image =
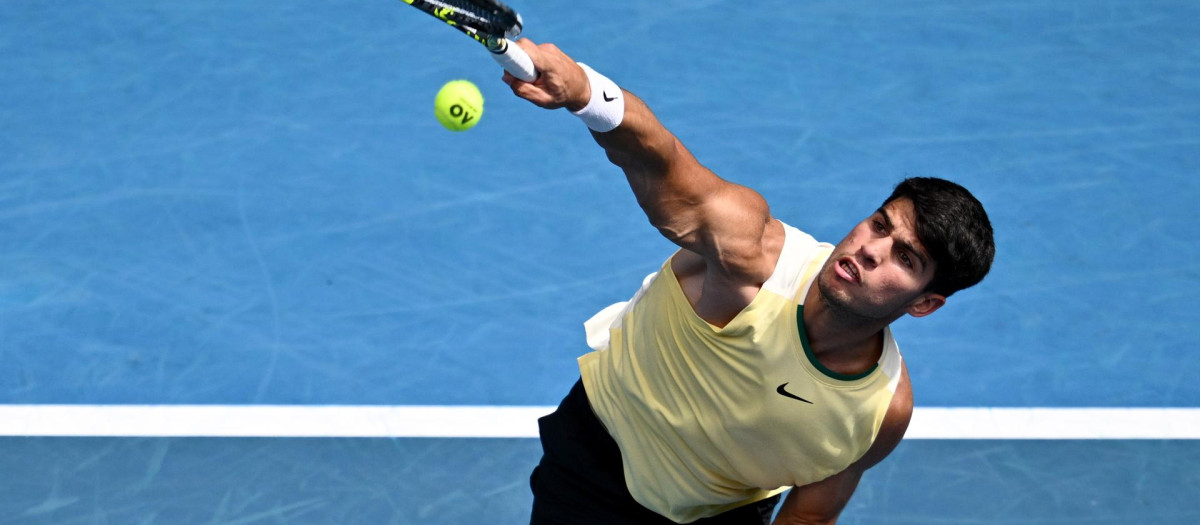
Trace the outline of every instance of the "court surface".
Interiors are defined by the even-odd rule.
[[[421,423],[378,436],[343,436],[322,416],[305,420],[318,437],[237,436],[229,415],[202,422],[215,436],[106,435],[107,409],[135,406],[151,426],[193,408],[415,407],[540,409],[556,404],[578,375],[574,360],[585,348],[581,322],[602,307],[628,297],[672,250],[643,217],[624,181],[578,121],[564,112],[545,112],[511,96],[490,59],[475,43],[395,0],[15,2],[0,5],[0,410],[32,409],[31,428],[60,404],[95,409],[96,421],[70,417],[61,435],[0,421],[0,524],[448,524],[528,522],[527,479],[540,451],[534,438],[452,434]],[[642,97],[708,168],[763,193],[776,216],[832,243],[873,210],[904,175],[942,176],[967,185],[987,206],[998,237],[993,274],[928,319],[899,321],[894,329],[910,369],[918,408],[1047,414],[1103,408],[1151,416],[1138,439],[1110,439],[1091,430],[1121,419],[1093,418],[1074,439],[1049,431],[1037,418],[1001,438],[970,439],[968,424],[909,440],[865,479],[841,524],[1200,523],[1200,439],[1177,439],[1195,432],[1199,373],[1200,213],[1200,4],[1190,1],[770,1],[557,2],[517,2],[529,37],[552,42]],[[432,117],[432,98],[440,84],[460,77],[476,82],[488,100],[483,120],[469,133],[450,133]]]

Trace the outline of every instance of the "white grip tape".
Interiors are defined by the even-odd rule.
[[[515,77],[526,82],[532,82],[537,79],[538,74],[531,59],[525,51],[514,43],[505,39],[499,52],[493,51],[492,54],[493,59],[498,63],[507,71]]]
[[[587,105],[581,110],[571,112],[584,122],[589,129],[600,133],[611,131],[621,124],[624,114],[624,96],[620,88],[611,80],[595,71],[584,63],[578,63],[588,77],[591,93],[590,99]]]

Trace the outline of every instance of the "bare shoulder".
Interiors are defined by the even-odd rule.
[[[855,465],[861,470],[865,470],[880,462],[892,452],[903,438],[910,422],[913,411],[913,398],[911,385],[906,365],[902,362],[900,379],[875,441],[867,452]]]
[[[672,255],[672,271],[682,279],[693,276],[712,277],[707,284],[711,286],[740,286],[748,283],[758,287],[772,274],[782,252],[786,236],[783,225],[777,220],[771,219],[760,231],[752,249],[737,252],[730,250],[723,252],[715,260],[685,248]]]
[[[723,250],[717,258],[707,257],[687,249],[680,250],[672,257],[671,267],[686,297],[697,315],[714,326],[724,326],[751,302],[774,270],[782,250],[785,234],[782,226],[778,221],[772,220],[760,231],[754,250]]]
[[[722,249],[718,250],[715,258],[709,258],[714,265],[713,272],[719,274],[727,284],[734,286],[743,286],[748,284],[756,287],[761,285],[774,271],[782,251],[786,237],[786,232],[781,222],[768,216],[765,223],[755,224],[756,228],[748,228],[749,235],[740,238],[730,235],[725,238]]]

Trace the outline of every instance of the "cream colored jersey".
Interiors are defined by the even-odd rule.
[[[802,318],[803,298],[833,247],[785,224],[786,239],[776,268],[752,302],[724,327],[718,328],[698,317],[686,298],[668,260],[657,273],[649,275],[631,301],[611,305],[585,323],[589,346],[596,350],[579,358],[582,379],[593,409],[621,449],[626,484],[638,503],[677,522],[686,523],[769,497],[793,486],[810,484],[840,472],[862,456],[874,441],[900,377],[901,357],[890,330],[885,329],[883,357],[871,371],[850,378],[823,368],[809,349]]]

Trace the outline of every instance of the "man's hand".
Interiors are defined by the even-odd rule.
[[[525,99],[542,108],[555,109],[565,107],[572,111],[578,111],[587,105],[591,96],[590,84],[584,71],[568,56],[552,43],[538,45],[525,37],[515,43],[528,53],[539,75],[533,83],[520,80],[505,72],[502,79],[518,97]]]

